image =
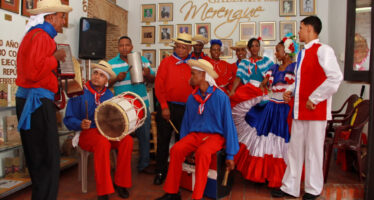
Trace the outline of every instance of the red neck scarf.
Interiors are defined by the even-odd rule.
[[[205,108],[205,104],[207,101],[211,96],[216,89],[215,85],[214,87],[213,85],[213,91],[206,96],[204,100],[203,101],[201,97],[198,93],[199,88],[197,87],[192,93],[193,96],[198,103],[200,103],[198,110],[198,112],[201,116],[202,115]]]
[[[257,58],[254,58],[250,57],[250,62],[254,64],[255,66],[255,73],[257,73],[257,61],[261,60]],[[249,67],[248,71],[249,69],[249,74],[251,74],[250,69]]]
[[[95,104],[98,105],[100,104],[100,99],[105,93],[107,89],[107,87],[104,87],[101,92],[97,92],[96,90],[91,87],[91,83],[89,80],[87,83],[86,81],[85,88],[88,90],[93,94],[94,94],[95,98]]]

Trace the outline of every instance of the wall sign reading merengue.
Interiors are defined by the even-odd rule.
[[[214,32],[215,36],[222,39],[226,38],[230,38],[235,30],[238,26],[242,19],[244,19],[247,21],[251,21],[252,18],[257,18],[261,12],[265,11],[262,6],[252,7],[250,6],[242,7],[239,9],[226,8],[225,6],[218,8],[210,6],[210,4],[214,4],[231,2],[233,3],[254,2],[258,1],[244,0],[207,0],[203,4],[199,5],[195,4],[193,0],[189,0],[183,4],[179,10],[180,14],[184,14],[184,21],[188,21],[197,18],[204,22],[207,20],[220,19],[225,20],[221,23],[215,27]],[[232,31],[225,35],[221,35],[221,33],[224,33],[223,29],[228,29],[226,28],[230,27]]]

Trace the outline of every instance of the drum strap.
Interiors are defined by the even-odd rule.
[[[98,105],[100,104],[100,99],[105,93],[107,89],[107,87],[103,87],[105,88],[100,92],[98,92],[91,87],[90,82],[89,80],[85,85],[84,88],[88,90],[93,94],[94,94],[95,98],[95,104]]]

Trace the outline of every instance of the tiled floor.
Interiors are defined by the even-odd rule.
[[[341,171],[336,165],[332,164],[332,167],[329,176],[328,182],[325,186],[323,194],[319,199],[363,199],[363,184],[360,183],[356,174],[349,173]],[[95,190],[95,185],[93,164],[91,155],[89,163],[88,180],[88,193],[84,194],[81,191],[81,183],[78,181],[77,176],[78,167],[76,166],[64,171],[61,174],[58,200],[94,200],[97,198]],[[235,182],[230,195],[222,199],[225,200],[249,200],[272,199],[270,195],[270,190],[266,185],[253,183],[242,178],[239,173],[235,173]],[[129,191],[131,200],[152,200],[164,194],[162,187],[153,185],[153,175],[141,174],[137,173],[135,169],[136,160],[133,157],[133,175],[132,173],[133,186]],[[5,199],[12,199],[23,200],[30,199],[31,191],[31,187],[29,187]],[[181,190],[182,198],[184,200],[191,199],[191,192],[185,190]],[[121,198],[115,193],[110,196],[110,200],[120,200]]]

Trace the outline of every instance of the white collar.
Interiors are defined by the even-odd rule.
[[[308,49],[314,44],[319,42],[319,39],[315,39],[311,41],[307,44],[306,44],[304,48],[307,49]]]

